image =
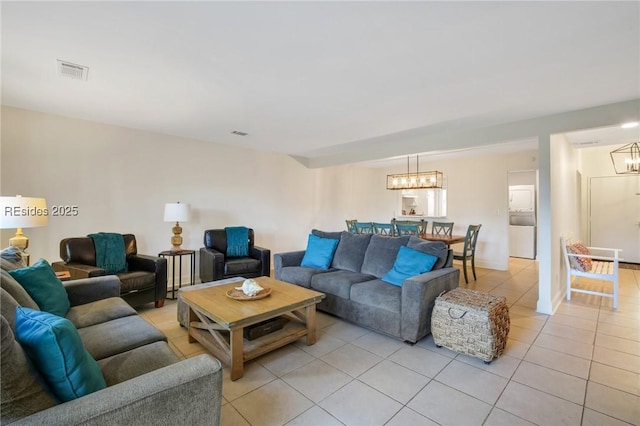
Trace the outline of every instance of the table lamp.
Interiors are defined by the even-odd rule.
[[[182,228],[179,223],[188,221],[190,217],[190,205],[178,202],[176,203],[169,203],[165,204],[164,217],[164,222],[175,222],[175,226],[172,227],[173,236],[171,238],[172,247],[170,251],[175,252],[182,250],[181,245],[183,241],[181,236]]]
[[[16,228],[16,235],[9,240],[10,246],[14,247],[20,251],[27,265],[29,264],[29,254],[25,252],[29,245],[29,239],[22,233],[22,228],[26,228],[47,226],[48,222],[48,212],[45,198],[23,197],[18,195],[16,196],[4,196],[0,197],[0,229],[9,229]]]

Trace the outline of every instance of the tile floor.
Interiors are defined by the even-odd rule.
[[[398,425],[611,425],[640,424],[640,270],[621,270],[620,306],[616,312],[611,309],[611,300],[589,295],[575,295],[570,303],[564,301],[554,316],[536,314],[537,288],[537,262],[512,258],[509,272],[478,269],[478,281],[461,287],[478,289],[505,296],[510,307],[511,329],[505,354],[488,365],[477,359],[435,347],[431,335],[412,346],[322,313],[318,315],[318,342],[312,346],[296,343],[247,363],[244,378],[233,382],[229,380],[228,368],[224,368],[222,425]],[[205,352],[200,345],[187,343],[186,331],[176,323],[176,301],[168,301],[164,309],[141,309],[142,316],[166,333],[173,350],[181,357],[189,357]],[[601,286],[599,282],[583,281],[586,286]]]

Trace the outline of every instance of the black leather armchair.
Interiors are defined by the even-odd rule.
[[[227,239],[225,229],[212,229],[204,231],[204,247],[200,248],[200,264],[199,269],[201,282],[206,282],[239,276],[247,278],[251,278],[270,275],[270,249],[259,247],[254,245],[254,233],[253,229],[249,229],[249,257],[228,257],[225,255],[227,248]]]
[[[120,295],[126,302],[135,307],[144,304],[154,302],[156,307],[162,307],[166,298],[167,286],[167,261],[163,258],[138,254],[135,236],[131,234],[123,234],[128,271],[116,274],[121,281]],[[60,243],[60,256],[63,262],[54,262],[52,265],[55,271],[68,271],[72,279],[86,278],[105,275],[105,270],[96,266],[96,254],[93,240],[89,237],[64,238]]]

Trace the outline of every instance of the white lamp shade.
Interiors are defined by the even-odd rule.
[[[189,221],[190,217],[190,205],[181,203],[165,203],[164,218],[164,222],[185,222]]]
[[[47,226],[48,222],[48,213],[46,200],[41,198],[14,196],[2,196],[0,199],[0,228],[4,229],[19,228],[26,228]]]

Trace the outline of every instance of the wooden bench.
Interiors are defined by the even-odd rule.
[[[569,252],[568,247],[573,244],[572,237],[561,237],[561,243],[567,271],[567,300],[571,300],[571,292],[583,293],[611,298],[613,299],[613,308],[617,310],[618,304],[619,282],[619,262],[624,259],[620,258],[621,249],[604,248],[596,247],[586,247],[592,254],[576,254]],[[576,277],[576,281],[581,277],[603,280],[613,282],[613,293],[603,291],[601,292],[573,287],[573,277]],[[582,271],[574,267],[570,260],[571,257],[576,258],[590,258],[592,265],[590,271]],[[607,254],[606,255],[594,254],[594,252]]]

